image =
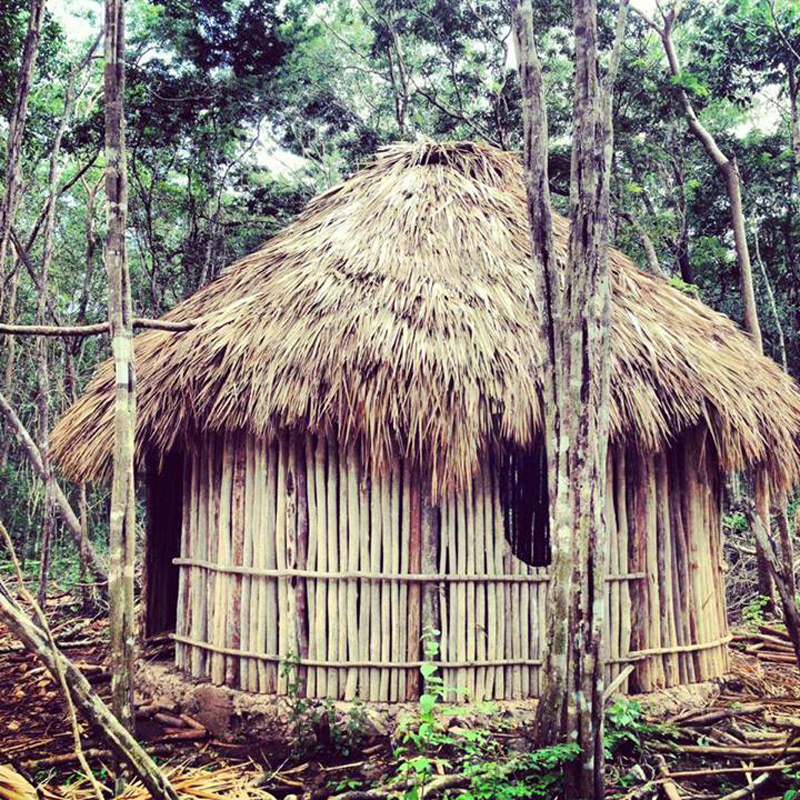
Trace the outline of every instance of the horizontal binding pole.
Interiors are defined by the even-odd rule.
[[[723,638],[709,642],[705,642],[686,645],[677,645],[659,648],[653,648],[645,650],[633,651],[626,656],[621,656],[617,658],[609,658],[604,660],[604,664],[623,664],[644,659],[648,657],[665,654],[693,652],[707,650],[726,645],[733,639],[733,635],[729,634]]]
[[[546,583],[550,581],[550,576],[517,574],[451,574],[403,573],[374,573],[359,571],[350,572],[346,571],[338,572],[289,569],[267,569],[230,565],[222,565],[207,561],[183,558],[173,558],[172,563],[177,566],[200,568],[222,573],[279,578],[297,577],[324,580],[349,580],[358,579],[375,581],[441,583],[445,582],[520,583]],[[626,581],[641,580],[647,576],[642,572],[606,576],[606,581]]]
[[[64,336],[76,336],[80,337],[104,334],[108,332],[110,328],[108,322],[94,324],[71,326],[21,325],[0,324],[0,335],[16,335],[23,336],[27,335],[51,337]],[[183,322],[176,322],[156,319],[138,318],[133,320],[132,329],[153,329],[176,332],[191,330],[197,323],[193,321]]]
[[[176,642],[222,654],[242,658],[250,658],[279,663],[288,662],[295,663],[301,666],[318,667],[345,668],[417,669],[425,664],[434,663],[438,666],[450,668],[464,668],[494,666],[542,666],[542,660],[517,658],[496,660],[454,661],[431,662],[427,661],[380,661],[368,660],[334,661],[298,658],[247,651],[215,645],[206,642],[198,641],[180,634],[171,633],[170,638]]]

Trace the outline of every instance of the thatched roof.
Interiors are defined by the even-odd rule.
[[[198,430],[246,429],[269,435],[280,426],[336,431],[340,439],[357,442],[377,466],[402,454],[422,458],[438,482],[459,482],[472,473],[479,456],[504,442],[530,445],[541,423],[528,224],[519,158],[481,144],[398,144],[382,150],[367,168],[313,200],[293,224],[163,317],[171,321],[199,320],[188,332],[146,331],[135,339],[138,397],[137,454],[165,452],[182,436],[191,437]],[[619,251],[611,250],[613,320],[611,437],[651,449],[661,448],[685,428],[699,424],[709,427],[724,469],[762,462],[779,484],[796,484],[799,475],[800,393],[794,382],[772,361],[759,355],[729,319],[640,269]],[[113,433],[113,369],[108,362],[101,367],[82,398],[64,414],[52,434],[53,452],[62,469],[74,479],[100,479],[109,475]],[[565,253],[568,223],[556,216],[556,242]]]

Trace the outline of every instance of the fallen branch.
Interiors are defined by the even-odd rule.
[[[673,781],[677,779],[688,779],[711,778],[721,776],[750,773],[754,774],[759,773],[770,773],[782,771],[793,765],[796,761],[795,759],[787,760],[786,761],[768,765],[741,767],[728,767],[716,769],[709,769],[678,771],[670,772],[668,778],[661,777],[653,782],[657,784],[663,784],[668,780]]]
[[[673,779],[673,777],[669,772],[665,758],[658,754],[655,759],[658,766],[659,773],[662,777],[664,781],[663,786],[667,800],[682,800],[681,795],[677,786]]]
[[[55,665],[56,669],[53,674],[62,692],[68,711],[70,726],[73,736],[73,745],[76,758],[89,780],[97,800],[103,800],[102,789],[90,768],[83,752],[81,740],[81,732],[74,706],[66,680],[64,666],[56,660]],[[13,564],[18,586],[18,592],[32,608],[45,634],[51,651],[56,652],[55,640],[46,617],[40,605],[26,589],[23,574],[10,536],[4,525],[0,521],[0,532]]]
[[[27,772],[34,773],[40,770],[68,765],[77,761],[76,753],[66,753],[18,762],[19,766]],[[84,755],[87,760],[102,759],[111,759],[115,753],[108,749],[89,748],[84,750]],[[172,748],[168,745],[146,746],[147,753],[156,756],[172,754]]]
[[[0,618],[17,638],[55,674],[62,669],[72,700],[83,713],[88,721],[100,731],[115,754],[127,763],[149,791],[152,797],[167,800],[178,800],[178,795],[167,779],[143,748],[120,723],[97,694],[93,690],[87,680],[71,661],[64,656],[57,647],[51,648],[44,633],[12,602],[9,596],[0,589]]]

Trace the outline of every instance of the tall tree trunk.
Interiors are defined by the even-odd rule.
[[[134,440],[135,418],[135,381],[133,363],[132,309],[131,290],[125,251],[125,235],[127,212],[127,185],[124,119],[124,43],[125,39],[124,0],[105,0],[105,69],[104,74],[107,219],[106,255],[109,320],[116,379],[115,390],[115,437],[111,499],[109,588],[112,672],[112,702],[114,711],[121,723],[129,730],[134,730],[133,685],[135,634],[133,585],[134,581],[135,533]]]
[[[740,178],[735,158],[731,159],[721,150],[713,136],[701,123],[686,91],[679,87],[678,91],[690,131],[703,147],[723,178],[728,196],[731,227],[734,238],[742,302],[744,327],[758,352],[763,353],[762,335],[755,300],[750,255],[746,237]],[[672,33],[677,16],[678,8],[673,8],[667,12],[662,12],[662,27],[637,9],[637,13],[660,35],[672,77],[677,78],[682,74],[679,59],[672,38]],[[768,599],[768,609],[772,610],[774,593],[766,555],[757,537],[755,541],[759,581],[759,592]],[[769,486],[765,475],[755,474],[756,509],[766,530],[770,529],[769,508]]]
[[[608,270],[609,207],[609,175],[613,145],[611,122],[612,94],[627,13],[627,0],[621,1],[610,68],[604,85],[599,79],[596,0],[573,0],[573,25],[576,43],[573,141],[570,196],[570,230],[568,264],[560,264],[554,250],[547,169],[547,122],[541,67],[535,48],[532,0],[517,0],[512,7],[523,103],[525,173],[535,279],[534,283],[543,353],[543,393],[551,516],[550,594],[544,668],[545,684],[538,704],[535,734],[540,747],[558,741],[576,741],[582,750],[580,759],[567,769],[566,795],[587,800],[600,800],[604,795],[603,716],[603,673],[601,641],[605,568],[605,495],[609,413],[611,297]]]
[[[16,360],[16,337],[8,335],[5,348],[6,356],[1,392],[10,398],[12,397],[14,376]],[[10,292],[8,302],[8,312],[6,320],[9,324],[15,324],[16,317],[17,296],[20,282],[21,260],[14,255],[15,260],[11,278]],[[0,444],[0,470],[4,470],[7,466],[12,437],[4,435]],[[2,306],[0,306],[0,314],[2,314]],[[0,422],[0,431],[3,426]],[[4,337],[0,337],[1,343]]]
[[[683,169],[683,163],[682,158],[672,158],[673,173],[678,189],[678,210],[680,217],[680,227],[676,242],[676,259],[682,279],[686,284],[694,284],[695,280],[689,254],[689,238],[685,180]]]
[[[21,58],[14,103],[10,117],[7,144],[6,181],[4,197],[0,209],[0,284],[5,274],[5,266],[10,240],[10,231],[16,209],[20,180],[20,166],[29,95],[34,71],[45,4],[44,0],[30,0],[28,25]],[[0,297],[0,310],[3,305]]]
[[[6,178],[4,194],[0,207],[0,316],[3,311],[6,261],[8,257],[12,227],[19,199],[22,149],[29,97],[36,59],[45,4],[45,0],[30,0],[28,24],[21,57],[14,103],[9,121],[6,152]],[[15,264],[15,273],[12,278],[11,319],[12,324],[19,277],[19,264]],[[13,375],[14,345],[10,344],[7,356],[6,367],[7,377]],[[4,436],[0,436],[4,441],[0,458],[3,467],[7,464],[8,448]]]

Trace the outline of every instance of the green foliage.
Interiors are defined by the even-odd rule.
[[[674,85],[680,87],[690,94],[693,94],[701,97],[705,97],[709,95],[709,90],[702,83],[695,74],[688,72],[681,72],[670,80]]]
[[[745,623],[750,627],[756,627],[764,622],[763,614],[765,607],[770,603],[770,599],[764,595],[758,595],[752,602],[745,606],[742,612],[742,617]]]
[[[690,295],[696,299],[700,299],[700,294],[699,287],[693,284],[690,284],[684,281],[678,276],[671,276],[668,281],[671,286],[686,294]]]
[[[748,530],[749,524],[746,515],[741,511],[736,510],[731,513],[723,515],[723,524],[724,528],[733,532],[743,532]]]
[[[421,695],[416,715],[403,726],[400,745],[395,752],[395,758],[404,759],[393,781],[407,784],[403,800],[416,800],[437,769],[459,770],[469,779],[468,789],[460,795],[467,800],[477,800],[555,797],[562,783],[564,765],[577,757],[580,748],[575,744],[560,744],[545,748],[521,753],[507,752],[489,730],[463,728],[447,729],[448,718],[461,713],[461,709],[447,705],[442,701],[456,690],[444,684],[434,660],[438,652],[438,631],[428,629],[423,636],[426,661],[420,668],[426,691]]]
[[[323,750],[328,743],[341,756],[347,757],[358,751],[368,734],[369,722],[364,705],[358,699],[344,712],[338,710],[335,703],[331,700],[319,701],[306,699],[302,693],[301,665],[298,656],[291,654],[281,664],[281,676],[286,679],[293,756],[297,757],[313,755]]]
[[[650,723],[645,720],[641,706],[638,702],[622,699],[606,709],[604,720],[605,724],[604,747],[606,760],[610,761],[623,752],[639,756],[650,742],[655,741],[659,742],[670,741],[674,736],[675,731],[668,726]]]
[[[558,796],[563,782],[563,767],[577,758],[580,752],[579,746],[573,743],[556,745],[513,756],[504,760],[477,761],[469,762],[465,770],[470,780],[469,789],[461,796],[467,800],[515,800],[519,798],[550,798]]]

